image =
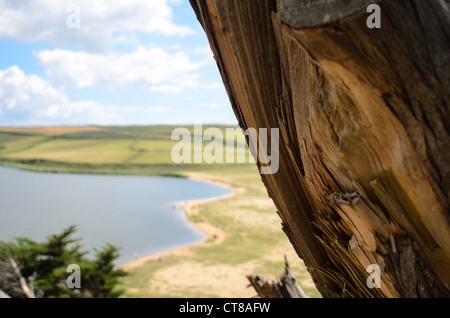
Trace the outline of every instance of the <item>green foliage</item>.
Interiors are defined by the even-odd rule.
[[[27,238],[18,238],[15,242],[3,243],[0,247],[0,259],[14,259],[18,264],[24,278],[35,276],[34,285],[35,289],[43,293],[43,297],[50,298],[112,298],[119,297],[123,292],[116,288],[119,278],[127,275],[123,270],[115,268],[114,261],[119,255],[118,249],[114,246],[109,244],[99,250],[95,249],[95,259],[88,259],[85,252],[81,251],[81,245],[78,239],[71,239],[77,228],[72,226],[60,234],[50,236],[46,242],[38,243]],[[81,272],[81,289],[70,289],[65,282],[71,273],[67,271],[67,267],[72,264],[79,265]],[[3,286],[0,272],[0,289],[7,293],[11,287]]]

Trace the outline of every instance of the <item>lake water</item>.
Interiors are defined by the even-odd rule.
[[[188,179],[164,177],[98,175],[52,174],[23,171],[12,168],[0,167],[0,238],[5,241],[21,236],[25,236],[37,241],[41,241],[51,234],[61,233],[63,229],[77,224],[76,238],[82,238],[83,250],[90,250],[94,247],[101,247],[108,242],[121,248],[121,256],[116,262],[119,266],[133,260],[133,255],[137,252],[141,258],[179,247],[201,242],[207,237],[191,223],[187,219],[183,210],[173,203],[226,196],[231,193],[230,189]]]

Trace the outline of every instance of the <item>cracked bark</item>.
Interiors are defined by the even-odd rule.
[[[242,128],[280,128],[280,168],[277,174],[261,176],[278,210],[285,231],[298,254],[304,261],[323,297],[424,297],[449,296],[450,276],[450,233],[449,220],[450,172],[449,103],[450,21],[449,0],[433,0],[377,1],[382,10],[382,29],[369,29],[366,25],[366,6],[374,1],[355,0],[317,1],[305,0],[190,0],[208,37],[232,105]],[[366,268],[371,264],[379,264],[382,270],[382,289],[368,289],[366,282],[368,275]],[[360,199],[348,201],[348,195],[356,193]],[[341,199],[329,201],[330,195]]]

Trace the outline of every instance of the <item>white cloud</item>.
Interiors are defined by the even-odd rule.
[[[210,83],[208,84],[204,84],[203,83],[202,88],[209,90],[215,90],[224,89],[224,85],[221,83]]]
[[[229,106],[223,103],[211,102],[208,103],[201,103],[197,106],[199,107],[206,108],[224,108]]]
[[[206,55],[212,57],[210,58],[214,58],[214,56],[210,46],[208,45],[206,46],[201,47],[197,47],[193,49],[192,48],[192,52],[199,55]]]
[[[6,118],[14,118],[15,121],[22,121],[27,123],[46,124],[55,122],[64,123],[76,122],[81,123],[111,123],[120,122],[120,116],[118,107],[105,105],[91,101],[71,102],[64,92],[55,88],[48,82],[39,76],[33,75],[26,75],[18,66],[13,66],[0,72],[0,124],[9,124]],[[25,114],[26,118],[18,119],[21,114]]]
[[[63,103],[67,103],[68,101],[66,96],[51,86],[48,82],[36,75],[25,75],[23,71],[16,66],[12,66],[4,71],[0,71],[0,106],[10,110],[15,109],[17,110],[28,109],[30,104],[38,104],[38,106],[42,106],[42,104]]]
[[[151,107],[144,110],[150,113],[169,113],[174,111],[174,108],[170,107],[167,107],[162,106],[158,107]]]
[[[200,75],[194,72],[211,61],[206,59],[194,63],[184,52],[171,53],[160,48],[139,48],[132,53],[122,54],[115,53],[99,54],[58,49],[41,51],[35,54],[40,63],[46,70],[46,74],[51,77],[54,81],[66,86],[80,88],[93,87],[116,88],[124,88],[129,87],[145,89],[157,92],[174,93],[181,93],[188,89],[196,89],[200,87],[199,81]]]
[[[182,36],[195,33],[190,27],[177,25],[174,21],[173,12],[168,3],[176,3],[178,2],[163,0],[130,0],[126,1],[108,0],[14,0],[0,0],[0,37],[6,37],[22,41],[45,42],[64,47],[81,48],[91,51],[104,51],[112,45],[115,32],[132,32],[157,33],[168,36]],[[67,11],[71,4],[79,5],[80,11],[81,28],[69,29],[66,22],[72,13]],[[123,41],[123,37],[118,37],[118,41]]]

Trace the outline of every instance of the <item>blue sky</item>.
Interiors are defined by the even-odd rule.
[[[187,124],[197,122],[221,124],[233,124],[237,123],[205,35],[187,0],[58,0],[0,0],[0,126],[116,125]]]

